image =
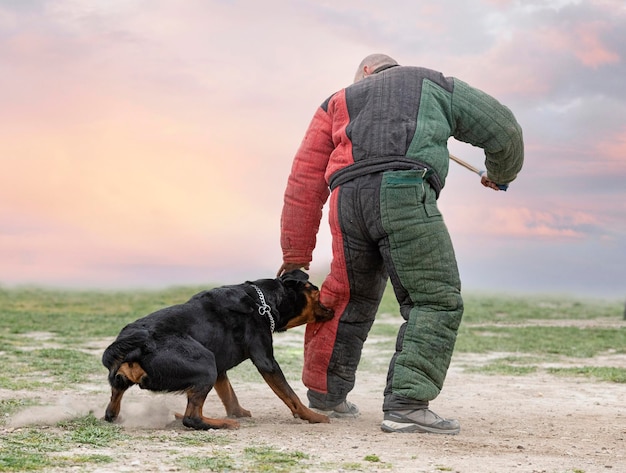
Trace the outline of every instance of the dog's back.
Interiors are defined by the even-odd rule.
[[[134,361],[140,357],[141,353],[141,348],[145,346],[150,335],[147,329],[138,327],[134,324],[130,324],[129,326],[125,327],[117,338],[104,352],[102,358],[103,365],[111,372],[115,372],[123,362]]]

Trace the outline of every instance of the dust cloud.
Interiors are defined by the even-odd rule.
[[[88,396],[90,401],[85,400],[86,396],[78,394],[64,395],[57,398],[51,397],[46,401],[46,405],[30,406],[13,414],[8,420],[6,426],[10,428],[17,428],[31,426],[51,426],[63,421],[66,421],[92,414],[98,419],[102,419],[109,399],[107,394],[103,394],[101,399],[94,403],[92,395]],[[129,390],[122,401],[122,407],[116,424],[129,428],[137,428],[160,429],[175,421],[174,412],[184,412],[186,401],[184,396],[165,394],[158,394],[147,392],[134,392]]]

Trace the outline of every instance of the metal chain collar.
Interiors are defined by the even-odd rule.
[[[273,334],[275,327],[275,322],[273,317],[271,313],[271,308],[266,302],[264,295],[260,289],[256,285],[252,284],[252,286],[256,291],[259,297],[261,304],[258,309],[259,314],[262,316],[268,316],[270,323],[270,329]]]

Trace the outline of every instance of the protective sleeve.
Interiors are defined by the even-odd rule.
[[[295,156],[284,197],[284,204],[281,217],[281,244],[284,262],[291,263],[307,263],[311,261],[324,206],[330,192],[325,177],[325,173],[330,156],[334,148],[332,138],[332,121],[326,110],[320,107],[315,114],[309,126],[301,144]]]
[[[452,99],[452,111],[455,127],[453,135],[456,139],[482,148],[485,152],[485,166],[490,179],[499,184],[507,184],[514,180],[522,167],[524,158],[524,150],[522,129],[511,111],[491,96],[455,78]]]

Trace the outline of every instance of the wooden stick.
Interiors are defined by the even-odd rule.
[[[466,162],[455,156],[451,154],[449,155],[450,159],[451,159],[467,169],[481,176],[484,172],[485,171],[481,171],[477,168]]]

